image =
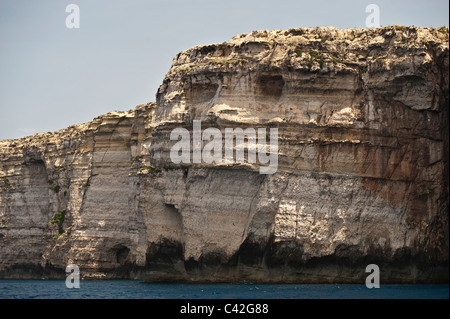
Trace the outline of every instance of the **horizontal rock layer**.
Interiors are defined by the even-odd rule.
[[[229,42],[195,47],[178,54],[157,93],[156,102],[141,105],[128,112],[111,112],[84,124],[76,125],[60,131],[0,142],[0,277],[7,278],[64,277],[66,264],[77,263],[84,278],[139,278],[151,281],[351,282],[364,283],[366,265],[374,262],[380,266],[382,282],[448,282],[448,60],[448,29],[393,26],[371,29],[301,28],[279,31],[259,31],[236,36]],[[250,161],[246,151],[244,162],[195,162],[192,146],[189,163],[174,163],[169,153],[177,141],[169,139],[173,129],[184,128],[193,137],[194,120],[200,120],[202,131],[212,127],[220,130],[225,146],[226,129],[266,129],[269,142],[269,128],[278,129],[278,149],[265,148],[278,159],[274,174],[260,174],[264,163]]]

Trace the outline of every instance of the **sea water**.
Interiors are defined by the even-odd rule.
[[[80,287],[70,289],[66,287],[65,280],[0,280],[0,299],[449,299],[449,284],[381,284],[380,288],[369,289],[363,284],[254,284],[250,283],[232,284],[159,284],[130,280],[80,280]]]

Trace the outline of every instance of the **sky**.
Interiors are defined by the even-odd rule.
[[[366,27],[366,5],[375,4],[379,7],[380,25],[398,24],[431,27],[449,26],[449,0],[329,0],[279,0],[273,1],[261,0],[89,0],[0,0],[0,140],[27,136],[40,132],[56,131],[78,123],[89,122],[96,116],[112,111],[127,111],[140,104],[155,101],[155,94],[177,53],[194,46],[228,41],[235,35],[263,29],[271,30],[301,27],[332,26],[340,28]],[[65,12],[68,4],[76,4],[79,9],[79,28],[68,28],[65,21],[73,22],[73,11]]]

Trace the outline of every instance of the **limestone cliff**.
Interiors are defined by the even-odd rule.
[[[379,264],[382,282],[417,282],[448,281],[449,228],[448,223],[448,136],[449,82],[448,29],[391,26],[374,29],[298,28],[289,30],[259,31],[236,36],[229,42],[195,47],[178,54],[157,93],[156,102],[141,105],[128,112],[111,112],[85,124],[75,125],[60,131],[0,142],[0,276],[4,278],[63,277],[66,264],[77,263],[84,278],[141,278],[152,281],[359,282],[364,283],[366,264]],[[261,163],[174,163],[169,155],[173,144],[169,134],[176,128],[185,128],[193,135],[193,120],[201,120],[202,128],[214,127],[223,132],[228,128],[278,128],[278,165],[275,174],[260,174]]]

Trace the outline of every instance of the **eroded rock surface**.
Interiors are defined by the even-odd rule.
[[[77,263],[84,278],[142,278],[151,281],[359,282],[364,283],[366,264],[379,264],[383,282],[448,281],[448,85],[448,29],[391,26],[374,29],[301,28],[278,31],[257,31],[236,36],[229,42],[195,47],[178,54],[157,93],[156,103],[143,104],[128,112],[112,112],[85,123],[52,133],[42,133],[20,139],[0,141],[0,275],[9,278],[63,277],[66,264]],[[260,174],[261,163],[173,163],[170,157],[172,129],[182,127],[192,132],[193,120],[201,120],[202,128],[273,128],[278,128],[278,166],[275,174]]]

